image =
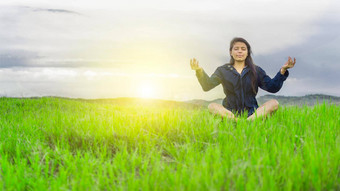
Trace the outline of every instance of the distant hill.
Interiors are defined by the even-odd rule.
[[[117,98],[97,99],[76,99],[76,100],[94,103],[113,104],[119,106],[136,106],[155,107],[159,107],[176,108],[181,107],[186,108],[190,108],[194,109],[202,107],[202,105],[193,104],[184,102],[176,101],[164,100],[158,99],[138,98],[120,97],[122,98]]]
[[[187,101],[182,102],[180,101],[176,101],[156,99],[138,98],[124,97],[118,98],[96,99],[92,99],[70,98],[62,97],[46,96],[48,97],[52,97],[60,99],[67,99],[76,100],[80,101],[93,103],[112,104],[119,106],[136,106],[157,107],[162,108],[160,107],[175,108],[191,108],[189,109],[205,108],[211,103],[217,103],[222,104],[222,99],[217,99],[209,101],[198,99]],[[281,106],[290,106],[294,105],[301,106],[305,105],[312,106],[316,104],[325,102],[333,104],[340,105],[340,97],[333,96],[321,94],[309,94],[311,95],[299,96],[287,96],[265,95],[257,98],[258,104],[261,105],[270,99],[274,99],[278,100]],[[38,99],[41,97],[32,97],[28,99]],[[27,99],[25,98],[19,98],[22,99]]]
[[[281,105],[289,106],[292,105],[296,105],[300,106],[305,105],[312,106],[316,104],[325,102],[334,104],[339,105],[340,105],[340,97],[333,96],[321,94],[309,94],[311,95],[299,96],[282,96],[268,95],[262,96],[257,99],[260,105],[271,99],[275,99],[278,100]]]
[[[280,105],[286,106],[290,106],[294,105],[301,106],[305,105],[312,106],[318,103],[328,102],[333,104],[340,105],[340,97],[333,96],[321,94],[309,94],[311,95],[299,96],[286,96],[266,95],[262,96],[258,98],[257,99],[259,105],[261,105],[267,101],[271,99],[275,99],[279,101]],[[199,106],[205,107],[214,102],[217,103],[222,103],[223,99],[217,99],[210,101],[195,99],[197,100],[192,100],[185,102],[188,103],[193,104]]]

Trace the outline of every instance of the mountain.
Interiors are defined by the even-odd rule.
[[[321,104],[324,102],[333,104],[340,105],[340,97],[333,96],[329,95],[319,94],[309,94],[311,95],[299,96],[282,96],[268,95],[262,96],[257,99],[260,105],[271,99],[275,99],[278,100],[281,105],[289,106],[292,105],[296,105],[300,106],[305,105],[312,106],[317,104]]]
[[[139,106],[163,108],[163,107],[172,108],[181,108],[192,109],[205,108],[211,103],[217,103],[222,104],[223,99],[217,99],[209,101],[205,100],[197,99],[181,102],[182,101],[176,101],[156,99],[139,98],[125,97],[118,98],[96,99],[88,99],[74,98],[58,97],[54,98],[76,100],[84,102],[104,104],[113,104],[119,106],[130,107]],[[324,102],[333,104],[340,105],[340,97],[333,96],[329,95],[319,94],[309,94],[311,95],[299,96],[287,96],[265,95],[257,98],[258,104],[261,105],[270,99],[274,99],[278,100],[281,106],[293,106],[291,105],[304,106],[302,105],[312,106],[316,104],[321,104]],[[32,97],[29,99],[39,99],[39,97]],[[52,96],[46,96],[49,97],[54,97]]]
[[[119,106],[129,107],[131,106],[156,107],[160,108],[164,107],[171,108],[178,108],[178,107],[194,109],[200,108],[204,105],[198,104],[193,104],[184,102],[167,100],[156,99],[140,98],[124,97],[120,97],[122,98],[117,98],[97,99],[78,99],[76,100],[93,103],[112,104]],[[204,100],[202,103],[203,104]]]

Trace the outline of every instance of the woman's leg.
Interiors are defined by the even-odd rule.
[[[225,108],[220,104],[215,103],[211,103],[208,105],[208,109],[212,114],[217,115],[218,115],[224,118],[224,117],[232,119],[236,118],[235,117],[233,113]]]
[[[279,102],[277,100],[273,99],[270,100],[266,102],[255,111],[252,115],[247,118],[247,120],[253,120],[257,117],[265,117],[271,114],[277,110],[279,106]],[[255,115],[256,113],[256,117]]]

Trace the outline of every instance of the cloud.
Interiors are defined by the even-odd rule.
[[[294,68],[290,70],[290,78],[296,78],[295,82],[286,83],[293,87],[287,87],[293,92],[286,91],[280,92],[290,95],[294,92],[303,95],[303,92],[310,93],[329,93],[340,96],[339,72],[340,70],[340,35],[340,19],[334,13],[330,14],[330,13],[321,18],[313,24],[318,30],[317,34],[311,36],[302,43],[292,46],[287,47],[281,50],[266,54],[256,55],[254,57],[255,62],[267,71],[268,74],[273,77],[277,73],[279,68],[286,62],[288,56],[297,57],[297,63]]]
[[[241,36],[246,38],[252,45],[254,52],[254,59],[270,76],[274,76],[289,55],[297,57],[298,62],[295,68],[291,70],[290,77],[297,80],[286,82],[284,88],[279,92],[290,96],[292,92],[326,91],[330,92],[331,87],[339,87],[336,83],[340,48],[340,41],[338,36],[340,32],[339,9],[334,6],[334,1],[326,0],[321,3],[317,0],[305,1],[270,1],[264,0],[244,1],[225,1],[219,0],[211,2],[201,0],[197,1],[171,1],[167,2],[149,1],[136,1],[136,4],[130,5],[131,1],[126,2],[110,1],[85,1],[71,3],[65,0],[48,3],[39,0],[35,0],[22,6],[0,6],[0,68],[13,71],[13,76],[8,76],[7,81],[15,78],[14,72],[19,70],[26,71],[33,69],[37,71],[51,68],[52,70],[61,69],[69,70],[87,68],[91,71],[97,68],[107,69],[117,69],[122,73],[129,75],[133,73],[175,73],[179,76],[193,76],[192,81],[168,83],[173,95],[181,95],[189,97],[205,98],[223,94],[223,90],[200,94],[201,90],[188,63],[190,58],[197,57],[204,69],[210,74],[218,67],[229,60],[227,51],[229,42],[234,36]],[[32,82],[30,86],[38,92],[40,87],[47,93],[51,91],[62,95],[65,81],[60,78],[55,78],[56,90],[51,90],[53,86],[48,80],[44,85],[39,87],[39,80]],[[69,83],[75,83],[72,88],[82,83],[84,92],[88,92],[84,80],[69,76]],[[25,83],[31,79],[31,75],[22,75],[21,86],[26,87]],[[107,77],[106,81],[112,80],[112,86],[119,84],[116,78]],[[41,80],[48,79],[46,74]],[[156,79],[163,79],[160,75]],[[97,78],[93,77],[93,84]],[[129,82],[124,84],[129,87]],[[17,88],[12,88],[14,93]]]
[[[46,8],[42,8],[27,6],[5,6],[8,8],[14,8],[20,10],[22,11],[20,12],[48,12],[53,13],[68,14],[72,14],[81,15],[80,13],[73,11],[65,9],[56,9]]]
[[[208,63],[218,63],[225,58],[228,41],[235,36],[244,36],[255,44],[259,44],[257,52],[261,53],[299,43],[315,31],[308,27],[309,22],[323,12],[329,1],[326,1],[322,4],[311,1],[307,4],[303,2],[294,2],[294,6],[290,7],[292,2],[244,1],[214,1],[214,3],[203,1],[178,1],[163,3],[148,0],[144,2],[136,1],[137,5],[129,6],[129,3],[113,3],[106,1],[100,5],[87,0],[80,7],[87,6],[80,14],[76,9],[66,8],[69,3],[53,3],[47,8],[42,5],[39,9],[33,3],[29,6],[20,6],[8,7],[0,13],[0,27],[7,30],[0,32],[0,40],[5,43],[0,45],[0,49],[11,49],[31,51],[36,52],[43,57],[56,61],[46,62],[46,66],[58,65],[57,60],[72,60],[80,58],[87,60],[118,60],[123,62],[103,62],[99,64],[95,62],[88,62],[82,64],[87,66],[91,64],[101,67],[106,63],[106,67],[115,67],[128,62],[137,66],[147,63],[152,67],[157,67],[160,60],[171,70],[173,65],[182,66],[182,61],[196,55],[200,55],[202,59]],[[68,62],[59,62],[60,66],[75,67],[82,63]],[[283,7],[289,7],[283,16],[279,10]],[[263,47],[261,36],[266,36],[268,40]],[[240,13],[236,7],[242,7],[245,13]],[[100,11],[93,8],[99,6],[106,8]],[[290,33],[276,31],[283,31],[290,27]],[[304,14],[300,13],[301,7],[304,7]],[[271,39],[277,39],[277,43],[272,43]],[[84,13],[87,17],[78,17]]]
[[[21,51],[15,51],[5,52],[1,51],[0,58],[0,68],[4,68],[21,67],[29,67],[33,65],[32,61],[40,57],[35,52]]]
[[[38,68],[85,68],[83,67],[92,68],[111,68],[111,66],[115,66],[115,68],[119,68],[126,67],[132,64],[125,60],[121,60],[99,59],[88,59],[76,58],[66,59],[48,58],[39,56],[37,52],[21,51],[8,51],[0,53],[0,68]]]
[[[78,13],[73,11],[62,9],[49,9],[37,8],[33,8],[27,7],[29,8],[36,12],[44,12],[59,13],[68,14],[72,14],[81,15]]]

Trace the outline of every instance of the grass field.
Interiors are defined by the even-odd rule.
[[[323,104],[312,107],[299,107],[280,108],[275,115],[264,121],[260,119],[250,122],[242,119],[237,122],[223,121],[209,114],[207,110],[180,108],[129,106],[125,107],[102,103],[94,103],[76,100],[55,98],[26,99],[0,98],[0,189],[5,190],[340,190],[340,106]]]

